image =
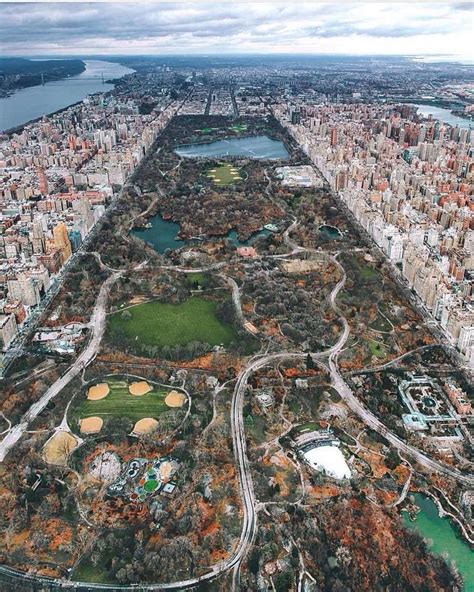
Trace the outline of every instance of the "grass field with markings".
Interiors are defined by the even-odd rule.
[[[230,164],[222,164],[207,171],[206,176],[211,179],[215,185],[220,186],[224,186],[233,184],[241,181],[242,177],[238,168],[233,166]]]
[[[169,390],[152,384],[153,390],[142,396],[136,396],[129,393],[129,384],[138,380],[130,376],[129,383],[123,378],[108,377],[103,380],[109,385],[110,392],[106,397],[99,400],[88,400],[85,393],[76,407],[73,413],[75,420],[96,416],[106,419],[108,417],[122,417],[127,418],[134,422],[146,417],[156,418],[165,411],[170,411],[170,408],[164,402]]]

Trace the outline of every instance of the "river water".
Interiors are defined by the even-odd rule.
[[[84,99],[87,95],[98,92],[104,92],[113,89],[113,84],[102,84],[102,74],[105,80],[119,78],[134,71],[119,64],[100,60],[85,60],[86,69],[83,73],[69,78],[19,90],[6,98],[0,99],[0,132],[23,124],[31,120],[53,112]]]
[[[415,521],[411,521],[405,511],[403,514],[404,523],[408,528],[416,530],[428,541],[430,549],[433,553],[440,555],[447,556],[448,564],[452,559],[464,580],[464,588],[465,592],[474,592],[474,553],[464,541],[458,536],[449,519],[440,517],[435,503],[430,499],[417,493],[415,496],[416,503],[421,509]]]
[[[442,108],[424,104],[412,104],[412,106],[417,107],[418,113],[424,117],[428,117],[430,114],[434,117],[432,118],[449,124],[452,126],[457,126],[461,128],[465,128],[474,127],[474,123],[466,119],[457,116],[451,113],[449,109]]]

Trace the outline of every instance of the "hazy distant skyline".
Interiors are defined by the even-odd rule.
[[[16,2],[0,4],[0,55],[21,56],[46,55],[123,54],[308,53],[387,55],[425,55],[448,54],[464,59],[473,59],[472,43],[474,2],[367,2],[287,3],[279,2],[257,3],[222,2],[208,3],[151,2],[134,4],[107,2],[76,3]]]

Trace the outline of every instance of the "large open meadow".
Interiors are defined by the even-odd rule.
[[[235,338],[235,331],[232,327],[220,321],[216,314],[217,303],[198,297],[192,297],[180,304],[171,304],[154,301],[138,305],[110,315],[108,329],[110,338],[114,339],[118,335],[124,335],[130,342],[139,345],[173,346],[186,344],[193,341],[197,341],[211,345],[228,345]]]

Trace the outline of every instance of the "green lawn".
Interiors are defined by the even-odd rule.
[[[88,582],[102,584],[112,584],[116,582],[111,578],[106,570],[100,565],[96,566],[92,563],[91,559],[88,555],[80,561],[79,565],[75,568],[71,577],[71,580],[77,582]]]
[[[120,378],[108,377],[102,381],[108,383],[110,390],[109,394],[105,398],[98,400],[88,400],[85,393],[79,396],[80,403],[75,409],[73,415],[76,420],[94,416],[98,416],[103,418],[112,417],[122,417],[127,418],[134,422],[146,417],[157,418],[162,412],[171,410],[164,401],[169,390],[152,384],[153,390],[142,396],[131,395],[128,389],[128,384],[140,380],[135,378],[130,377],[127,385],[126,379]]]
[[[227,163],[227,164],[220,165],[212,168],[207,171],[206,175],[209,179],[210,177],[216,186],[224,186],[233,184],[242,180],[242,177],[240,173],[239,169]]]
[[[386,318],[385,318],[379,313],[378,313],[376,318],[369,326],[373,329],[377,331],[388,332],[392,330],[392,327]]]
[[[248,128],[249,127],[245,124],[235,124],[231,126],[230,125],[229,130],[238,133],[240,133],[247,130]]]
[[[366,265],[359,267],[359,271],[362,278],[369,281],[377,279],[379,275],[379,272],[374,268],[369,265]]]
[[[199,297],[192,297],[181,304],[170,304],[157,301],[141,304],[123,311],[119,311],[110,315],[108,328],[109,336],[113,339],[115,335],[124,334],[129,342],[146,345],[169,346],[184,345],[193,341],[207,343],[212,346],[221,344],[227,345],[233,341],[236,335],[232,326],[222,323],[216,316],[216,303]],[[130,313],[130,318],[123,318],[126,312]]]
[[[377,341],[371,340],[369,343],[369,349],[371,354],[379,358],[384,358],[386,355],[385,349]]]
[[[320,425],[316,422],[312,421],[313,422],[309,422],[300,425],[295,428],[294,427],[294,431],[300,434],[302,434],[308,432],[322,429]]]

